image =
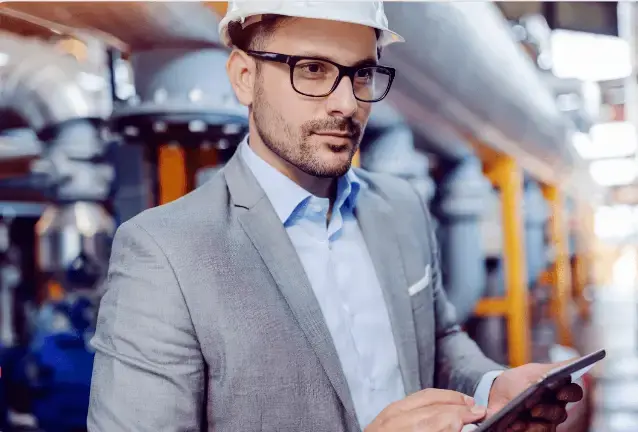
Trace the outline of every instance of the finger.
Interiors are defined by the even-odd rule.
[[[569,376],[554,382],[550,383],[548,386],[549,391],[553,393],[557,393],[558,392],[563,388],[570,385],[572,383],[571,378]]]
[[[554,424],[558,424],[562,423],[567,419],[567,415],[566,406],[563,404],[540,404],[533,407],[530,411],[530,416],[535,419],[540,419],[545,420]]]
[[[474,399],[461,393],[449,390],[435,389],[426,389],[413,394],[402,400],[394,403],[389,410],[393,412],[398,411],[404,412],[434,405],[457,405],[465,407],[472,406],[474,405]]]
[[[441,430],[448,430],[446,428],[459,426],[459,431],[464,425],[474,423],[484,418],[486,409],[478,406],[472,407],[453,405],[441,405],[439,406],[431,406],[405,412],[400,412],[386,422],[388,430],[398,430],[435,431],[439,430],[435,426],[440,425]]]
[[[572,383],[563,387],[558,391],[556,395],[556,399],[562,402],[577,402],[581,400],[584,396],[583,390],[579,384]]]
[[[481,406],[467,407],[453,406],[449,405],[447,406],[443,406],[437,407],[429,412],[427,418],[431,419],[441,417],[451,417],[459,420],[462,425],[471,424],[484,418],[486,414],[486,408]]]
[[[464,426],[463,421],[456,417],[448,414],[449,415],[440,415],[434,418],[420,424],[416,431],[423,432],[461,432]]]
[[[430,410],[425,418],[421,420],[419,427],[423,427],[423,429],[416,429],[419,431],[456,432],[460,432],[465,425],[472,424],[484,418],[486,412],[485,408],[476,406],[471,408],[456,407],[450,406],[444,406],[437,409]]]

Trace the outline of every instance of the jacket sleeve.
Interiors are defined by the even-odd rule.
[[[455,390],[471,396],[475,394],[478,386],[485,374],[494,371],[504,370],[505,368],[485,356],[477,345],[461,328],[457,320],[455,308],[447,298],[442,279],[439,248],[434,229],[434,225],[429,211],[423,200],[419,198],[427,221],[426,226],[426,233],[432,259],[435,322],[436,326],[436,360],[434,381],[436,387]]]
[[[202,417],[204,390],[204,369],[202,356],[186,304],[176,277],[166,257],[157,244],[146,231],[131,220],[122,225],[115,235],[104,295],[100,303],[96,333],[91,343],[96,351],[93,372],[87,425],[90,432],[119,432],[192,431],[199,430]]]

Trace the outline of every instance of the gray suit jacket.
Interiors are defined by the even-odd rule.
[[[105,294],[100,305],[97,331],[92,343],[96,350],[88,423],[90,432],[146,431],[291,432],[321,432],[360,431],[347,385],[331,337],[298,256],[274,210],[247,166],[237,154],[219,174],[185,197],[164,206],[149,209],[120,226],[115,236]],[[442,288],[437,254],[428,213],[412,187],[400,179],[358,171],[358,175],[370,186],[360,191],[357,216],[385,294],[397,346],[402,376],[408,394],[433,386],[473,394],[482,374],[501,367],[486,358],[455,322],[455,314]]]

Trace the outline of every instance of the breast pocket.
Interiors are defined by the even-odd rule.
[[[432,299],[431,295],[432,273],[432,269],[430,264],[427,263],[423,276],[408,288],[408,293],[411,299],[412,304],[415,311],[428,303],[431,303]]]
[[[435,355],[436,339],[435,341],[436,327],[434,308],[433,286],[434,280],[431,264],[427,264],[423,276],[408,288],[412,306],[419,359],[421,380],[421,384],[422,388],[432,387],[434,381]]]

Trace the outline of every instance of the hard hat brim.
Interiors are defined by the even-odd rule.
[[[378,42],[382,48],[392,44],[405,42],[405,39],[397,33],[387,28],[371,24],[354,23],[355,24],[366,26],[380,31],[381,35]],[[231,21],[240,22],[239,20],[232,20],[227,16],[222,19],[219,25],[219,34],[221,42],[228,47],[232,49],[233,45],[228,32],[228,25]],[[350,23],[354,22],[346,20],[340,20],[331,17],[329,20]],[[269,13],[266,9],[260,13],[257,10],[253,15],[265,14]],[[295,16],[282,13],[279,15],[286,16],[295,17]],[[311,19],[319,19],[317,18],[308,18]]]

